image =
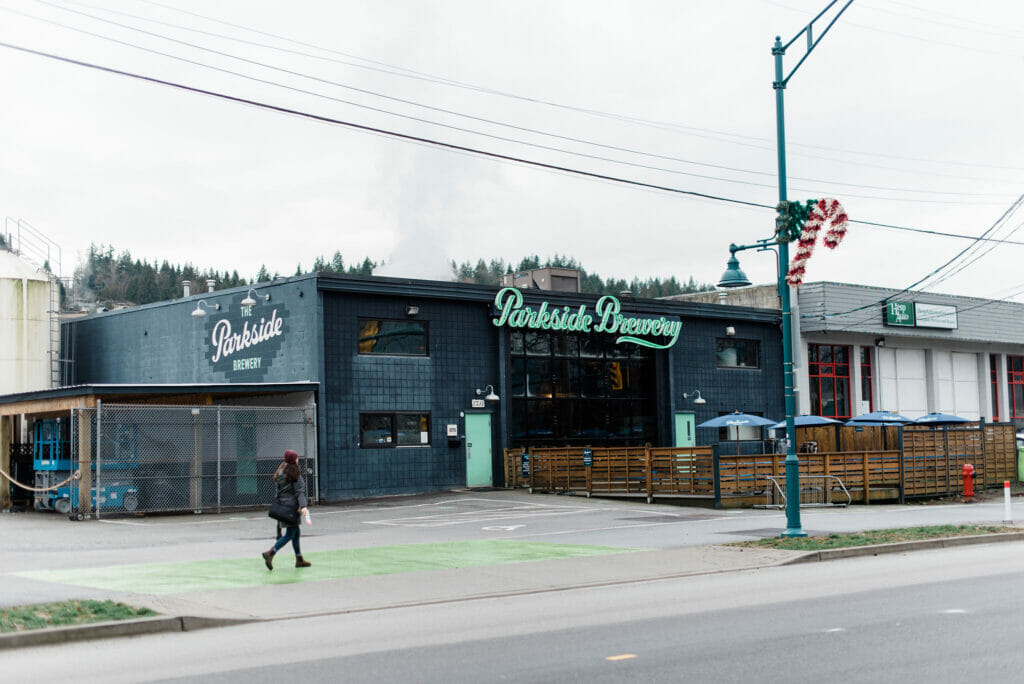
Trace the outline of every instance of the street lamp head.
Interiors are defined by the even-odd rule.
[[[720,288],[731,288],[747,286],[752,284],[740,267],[738,259],[733,251],[727,263],[727,268],[723,274],[720,281],[716,286]]]

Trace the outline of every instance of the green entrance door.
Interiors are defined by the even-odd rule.
[[[466,453],[466,474],[468,487],[493,487],[491,413],[471,414],[467,413],[465,417],[466,433],[465,449]]]
[[[675,412],[674,420],[675,434],[675,442],[674,446],[681,447],[688,447],[695,446],[695,414],[691,411]]]

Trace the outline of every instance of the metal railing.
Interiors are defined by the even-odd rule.
[[[847,507],[852,501],[852,497],[841,479],[835,476],[827,475],[801,475],[800,507]],[[762,505],[755,505],[754,508],[766,508],[781,509],[785,508],[787,499],[785,487],[785,477],[779,478],[767,476],[766,503]],[[838,502],[833,500],[833,495],[841,491],[847,500]]]

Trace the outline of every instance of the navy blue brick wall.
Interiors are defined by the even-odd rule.
[[[258,292],[271,295],[270,301],[261,300],[246,313],[240,305],[249,288],[237,288],[91,316],[64,323],[74,331],[75,347],[72,375],[74,384],[123,383],[170,383],[318,381],[319,368],[317,294],[314,278],[297,278],[258,286]],[[215,353],[211,340],[217,321],[225,320],[234,332],[241,332],[246,323],[250,327],[268,324],[272,316],[281,319],[281,334],[213,361]],[[221,309],[206,308],[206,318],[196,318],[190,315],[201,298],[210,306],[219,304]],[[236,369],[234,361],[241,359],[259,359],[257,367]]]
[[[448,447],[445,424],[457,424],[461,435],[465,427],[459,413],[468,409],[476,388],[498,383],[497,329],[490,323],[487,304],[334,293],[324,293],[324,334],[325,380],[322,400],[325,404],[320,476],[322,495],[329,500],[379,495],[443,490],[466,485],[465,454],[463,447]],[[419,306],[418,319],[429,325],[429,357],[358,355],[357,339],[359,318],[406,319],[406,304]],[[393,411],[430,412],[431,446],[363,449],[359,445],[359,413]],[[495,472],[499,472],[500,458],[495,454]]]
[[[723,318],[722,320],[708,319],[684,319],[683,333],[673,351],[672,363],[676,392],[672,402],[677,410],[694,410],[697,424],[726,412],[738,411],[759,414],[774,420],[783,420],[785,413],[783,394],[783,378],[781,330],[779,324],[746,322]],[[734,339],[757,340],[760,344],[759,369],[717,367],[716,346],[718,338],[726,338],[726,326],[735,327]],[[718,428],[698,428],[696,432],[697,445],[710,445],[718,442]],[[695,406],[690,399],[683,399],[681,394],[691,392],[699,389],[707,404]]]

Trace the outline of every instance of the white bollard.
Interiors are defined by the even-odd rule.
[[[1004,481],[1004,515],[1003,524],[1012,524],[1011,493],[1009,481]]]

